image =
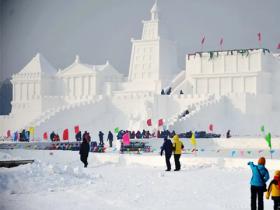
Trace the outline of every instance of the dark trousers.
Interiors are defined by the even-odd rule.
[[[81,154],[80,159],[84,164],[85,169],[86,168],[88,164],[87,160],[88,156],[82,155]]]
[[[180,170],[181,166],[180,161],[179,162],[181,154],[174,154],[175,165],[175,169],[178,170]]]
[[[109,144],[111,148],[112,146],[112,140],[109,140]]]
[[[272,198],[274,202],[274,210],[280,210],[280,197],[272,197]]]
[[[171,159],[172,154],[165,154],[165,158],[166,162],[167,170],[171,170],[170,157]]]
[[[263,187],[251,186],[251,210],[257,210],[256,204],[257,198],[258,200],[258,210],[262,210],[264,209],[263,202]]]

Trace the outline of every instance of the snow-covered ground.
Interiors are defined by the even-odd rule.
[[[164,172],[165,166],[164,158],[157,153],[139,154],[97,153],[90,153],[89,160],[89,167],[84,169],[79,159],[78,152],[70,151],[27,150],[23,149],[7,150],[2,149],[0,153],[0,160],[21,159],[36,159],[35,163],[12,168],[0,168],[0,209],[8,210],[19,209],[27,210],[84,209],[128,209],[184,209],[197,210],[250,209],[250,199],[249,182],[252,174],[246,163],[250,160],[256,161],[256,157],[227,157],[218,152],[208,157],[205,152],[197,156],[190,154],[183,154],[181,159],[182,170],[178,172]],[[258,150],[262,147],[256,143],[244,143],[242,147],[232,140],[227,143],[219,143],[221,149],[228,147],[235,148],[234,144],[239,145],[239,149]],[[275,169],[279,169],[279,159],[267,159],[267,166],[272,176]],[[272,201],[265,200],[265,209],[272,209]],[[202,147],[210,148],[209,144]],[[173,167],[174,163],[172,158]]]

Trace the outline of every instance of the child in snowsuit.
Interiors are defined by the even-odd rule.
[[[258,161],[258,165],[254,165],[253,161],[248,163],[252,171],[252,176],[250,184],[251,184],[251,210],[256,210],[257,208],[256,201],[258,197],[258,210],[262,210],[264,209],[263,204],[263,194],[266,190],[266,183],[269,179],[269,173],[267,169],[265,167],[265,163],[266,161],[264,157],[260,157]]]
[[[175,166],[175,170],[173,171],[179,171],[181,169],[180,158],[182,151],[182,150],[184,147],[183,143],[180,140],[178,135],[174,135],[173,140],[173,148],[174,154]]]
[[[171,169],[170,159],[172,155],[173,146],[171,140],[167,138],[167,136],[164,137],[164,142],[161,148],[161,155],[162,157],[163,151],[165,152],[165,156],[166,164],[167,168],[166,171],[170,171]]]
[[[271,198],[274,202],[274,210],[280,210],[280,171],[278,170],[276,171],[275,172],[274,178],[270,183],[268,189],[266,193],[266,199],[270,199],[269,198],[271,194]]]

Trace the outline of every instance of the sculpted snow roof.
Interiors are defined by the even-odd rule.
[[[23,75],[21,74],[27,74],[42,73],[51,76],[56,74],[57,72],[57,71],[44,57],[44,56],[38,53],[37,53],[35,57],[33,57],[31,61],[17,74]]]
[[[74,63],[73,63],[68,67],[63,70],[59,71],[57,74],[59,76],[75,75],[84,74],[97,74],[109,70],[107,69],[111,69],[112,72],[117,73],[118,73],[113,66],[111,66],[107,60],[106,64],[102,65],[93,65],[85,64],[80,62],[79,56],[76,56]]]

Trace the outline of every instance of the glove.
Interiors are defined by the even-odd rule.
[[[269,196],[267,192],[265,196],[267,200],[268,198],[269,200]]]

